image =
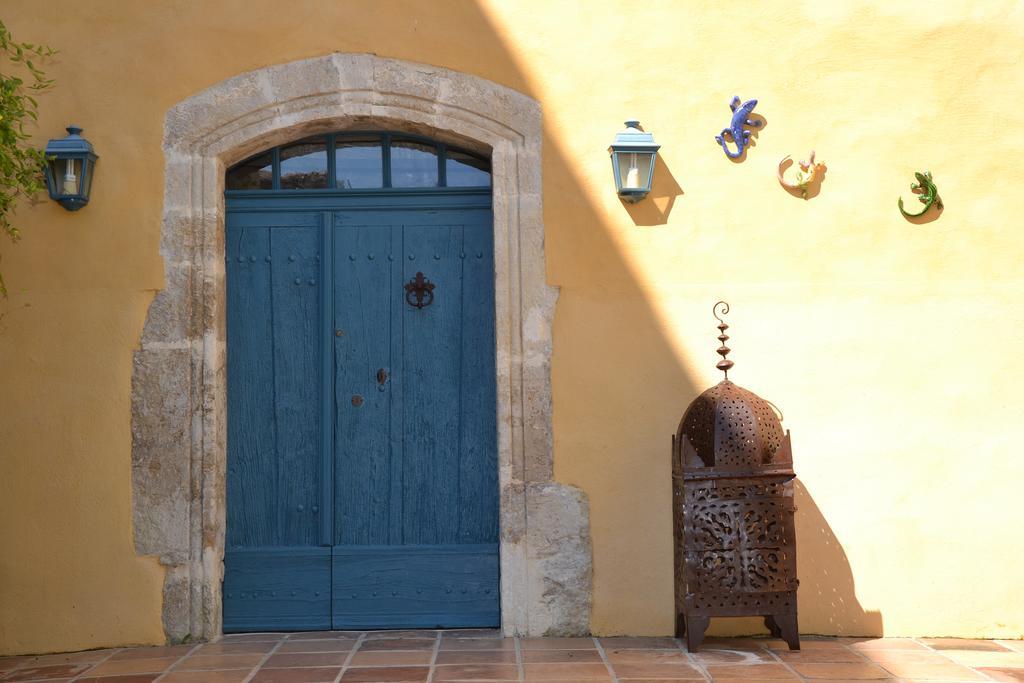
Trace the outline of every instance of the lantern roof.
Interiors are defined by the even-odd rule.
[[[713,471],[699,476],[713,476],[717,473],[765,473],[792,474],[792,458],[788,433],[783,430],[780,418],[772,404],[754,393],[733,383],[728,378],[728,371],[735,365],[725,357],[731,350],[724,344],[729,337],[724,332],[729,327],[718,315],[719,309],[723,314],[729,311],[728,303],[718,302],[713,310],[719,323],[721,345],[717,351],[723,358],[716,366],[726,374],[725,379],[702,393],[689,405],[680,422],[676,433],[677,457],[681,458],[682,469],[690,473],[707,468]]]
[[[45,155],[49,157],[54,157],[63,158],[71,155],[82,156],[95,156],[92,144],[80,135],[83,130],[81,127],[71,125],[66,128],[68,135],[63,138],[49,140],[45,150]]]
[[[612,150],[627,151],[641,151],[656,152],[660,147],[654,140],[653,134],[644,131],[640,129],[640,125],[638,120],[630,120],[625,122],[626,128],[618,133],[616,135],[612,145]]]

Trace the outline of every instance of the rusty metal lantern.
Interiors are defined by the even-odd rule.
[[[695,651],[702,641],[711,617],[761,616],[773,636],[784,639],[792,650],[799,650],[796,591],[798,583],[796,572],[792,455],[789,432],[784,432],[779,418],[770,403],[727,379],[733,362],[727,359],[728,326],[718,314],[730,311],[727,303],[719,302],[712,308],[720,330],[719,367],[726,379],[698,396],[685,411],[672,442],[673,491],[673,524],[675,540],[675,592],[678,636],[685,636],[688,651]]]

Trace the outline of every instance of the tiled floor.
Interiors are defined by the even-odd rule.
[[[791,652],[779,641],[764,639],[711,639],[692,656],[674,638],[579,638],[511,639],[490,631],[410,631],[406,632],[341,632],[228,635],[219,643],[181,646],[115,649],[51,655],[0,658],[0,683],[35,681],[95,681],[103,683],[251,683],[522,681],[594,682],[599,681],[770,681],[825,679],[832,681],[883,679],[942,681],[1024,681],[1024,641],[981,641],[946,639],[804,639],[801,652]]]

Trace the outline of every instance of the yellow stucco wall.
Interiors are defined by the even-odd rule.
[[[1020,73],[1024,11],[1017,2],[858,3],[576,2],[324,2],[300,1],[43,3],[6,0],[0,16],[19,40],[48,43],[61,51],[48,67],[58,86],[41,100],[38,139],[57,136],[70,121],[83,126],[102,157],[90,206],[72,215],[48,201],[19,210],[22,244],[0,246],[11,297],[0,309],[0,654],[159,642],[162,571],[155,560],[133,554],[130,503],[130,362],[152,294],[164,285],[158,246],[163,183],[161,141],[164,112],[175,103],[238,72],[335,51],[365,52],[444,66],[517,88],[542,102],[545,130],[543,167],[548,280],[562,289],[556,315],[553,372],[556,477],[589,494],[594,548],[594,633],[665,634],[673,628],[668,438],[687,403],[716,378],[711,303],[722,297],[732,302],[734,380],[779,404],[792,431],[797,471],[801,630],[820,633],[1016,637],[1024,636],[1023,545],[1020,541],[1023,425],[1016,390],[1024,379],[1024,363],[1016,352],[1024,334],[1020,232],[1024,95]],[[614,196],[606,149],[624,119],[637,116],[663,146],[652,197],[628,209]],[[767,124],[744,164],[728,162],[712,138],[729,121],[728,100],[757,97]],[[774,180],[775,164],[787,153],[803,159],[812,147],[829,168],[820,196],[806,202],[785,193]],[[947,208],[936,222],[916,226],[900,218],[895,200],[924,168],[932,170]],[[751,623],[722,623],[719,632],[750,630]]]

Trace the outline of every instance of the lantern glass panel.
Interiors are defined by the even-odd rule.
[[[60,180],[61,176],[60,169],[64,164],[56,159],[48,158],[46,162],[46,174],[48,186],[51,197],[56,198],[61,192]]]
[[[57,196],[79,195],[81,176],[81,161],[77,159],[55,158],[48,162],[53,185],[53,193]]]
[[[635,190],[648,189],[651,173],[651,165],[654,155],[648,152],[626,152],[617,152],[618,156],[619,182],[620,188],[624,190]]]
[[[95,169],[95,165],[92,160],[86,159],[82,161],[82,172],[80,180],[81,194],[87,198],[91,195],[91,186]]]

